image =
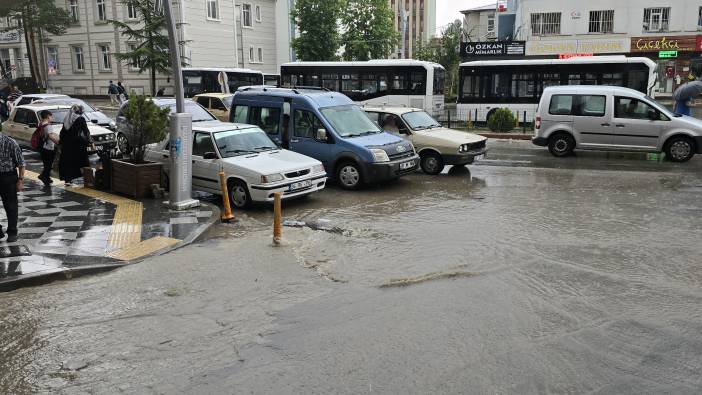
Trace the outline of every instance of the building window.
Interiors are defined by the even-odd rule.
[[[531,13],[531,27],[532,35],[537,36],[557,35],[561,33],[561,12],[553,12],[549,13]]]
[[[107,19],[106,6],[105,0],[96,0],[97,14],[97,20],[100,21],[106,21]]]
[[[111,55],[109,45],[104,44],[98,45],[99,55],[99,65],[101,70],[106,71],[111,70]]]
[[[261,47],[257,48],[257,62],[259,63],[263,63],[263,51]]]
[[[130,70],[134,71],[138,71],[141,67],[141,60],[139,56],[133,56],[128,62],[128,66]],[[129,43],[127,44],[128,52],[132,53],[138,49],[139,45],[135,43]]]
[[[219,9],[218,0],[207,0],[207,18],[213,20],[219,20]]]
[[[249,63],[254,63],[254,46],[250,46],[249,49]]]
[[[252,6],[253,5],[249,4],[244,3],[246,4],[242,4],[242,25],[245,27],[252,27],[252,19],[251,12]]]
[[[668,31],[669,24],[670,7],[659,7],[657,8],[648,8],[644,9],[643,26],[643,32],[664,32]]]
[[[698,30],[702,30],[702,5],[698,10],[698,21],[697,28]]]
[[[74,46],[73,48],[74,66],[74,70],[77,71],[84,71],[85,69],[83,51],[82,47],[78,46]]]
[[[78,0],[69,0],[69,12],[70,18],[72,23],[78,23],[79,21],[79,15]]]
[[[260,5],[256,5],[255,8],[255,16],[256,22],[261,22],[262,20],[262,14],[261,7]]]
[[[493,12],[489,13],[488,12],[487,27],[487,33],[494,33],[495,31],[495,13]]]
[[[138,18],[136,5],[133,3],[128,3],[127,6],[127,18],[130,19],[136,19]]]
[[[49,67],[53,67],[55,71],[59,71],[58,52],[58,48],[54,46],[50,46],[52,47],[46,47],[47,55],[47,66]]]
[[[590,11],[589,16],[589,33],[613,33],[613,24],[614,10],[602,10],[600,11]]]

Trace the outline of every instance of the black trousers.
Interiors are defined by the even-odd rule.
[[[18,209],[17,183],[18,177],[16,172],[0,172],[0,195],[6,214],[8,223],[7,226],[7,235],[17,235]],[[3,228],[0,224],[0,230]]]
[[[44,178],[45,179],[49,178],[52,168],[55,157],[55,150],[46,150],[42,149],[40,152],[41,159],[43,163],[43,171],[41,172],[40,179]]]

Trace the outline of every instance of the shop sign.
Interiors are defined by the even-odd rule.
[[[658,56],[660,59],[671,58],[677,58],[678,56],[678,51],[659,51]]]
[[[595,55],[591,53],[575,53],[573,54],[559,54],[559,59],[569,59],[579,57],[591,57]]]
[[[19,41],[20,36],[18,31],[16,30],[12,30],[14,31],[10,31],[0,32],[0,43],[20,42]]]
[[[539,55],[583,54],[628,53],[630,48],[630,41],[627,39],[591,39],[587,40],[554,40],[532,41],[527,41],[526,55],[530,56]]]
[[[461,55],[463,59],[472,59],[480,57],[489,57],[516,56],[523,56],[525,53],[525,42],[521,41],[495,41],[491,42],[461,42]]]
[[[656,52],[663,51],[695,51],[698,46],[698,40],[697,36],[654,36],[652,37],[635,37],[631,38],[631,52],[634,53]]]

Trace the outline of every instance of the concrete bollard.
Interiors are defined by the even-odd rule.
[[[282,218],[281,195],[279,191],[274,194],[274,216],[273,239],[273,243],[277,245],[281,243],[282,237]]]
[[[221,218],[223,222],[228,222],[234,219],[231,208],[228,192],[228,188],[226,183],[224,171],[220,170],[219,174],[221,187],[223,196],[223,200],[224,212]]]

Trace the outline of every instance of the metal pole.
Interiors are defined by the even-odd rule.
[[[173,209],[179,210],[191,208],[199,205],[199,201],[192,199],[192,115],[184,111],[184,98],[180,52],[176,29],[171,6],[171,0],[156,0],[162,2],[167,23],[171,61],[174,77],[174,82],[176,106],[176,113],[170,115],[169,131],[170,141],[169,206]]]

